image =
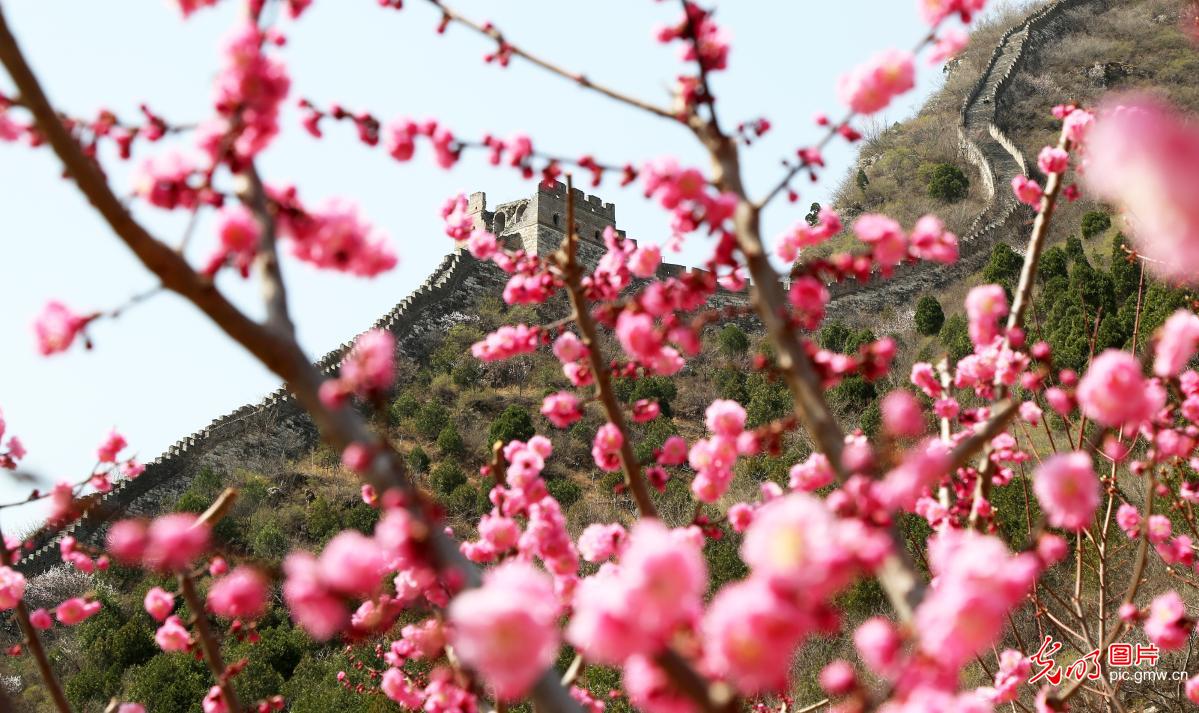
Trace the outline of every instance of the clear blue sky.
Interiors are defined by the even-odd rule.
[[[485,190],[492,205],[530,193],[534,186],[474,155],[449,172],[437,169],[424,149],[412,163],[401,164],[356,142],[351,126],[327,123],[327,139],[315,142],[298,125],[297,97],[373,111],[377,116],[437,117],[466,137],[527,131],[541,150],[575,156],[588,152],[608,162],[640,161],[667,154],[704,167],[704,158],[688,133],[668,122],[624,108],[516,61],[506,70],[482,62],[491,45],[460,27],[436,36],[437,15],[427,3],[411,0],[401,12],[379,8],[375,0],[318,0],[299,23],[280,23],[290,42],[283,51],[293,79],[283,133],[263,157],[260,169],[268,183],[297,183],[306,199],[349,196],[390,235],[402,264],[373,281],[320,272],[288,260],[284,267],[302,344],[314,357],[362,330],[420,283],[451,245],[440,229],[439,206],[452,193]],[[30,453],[24,465],[49,480],[82,479],[93,463],[95,448],[111,427],[117,427],[146,462],[180,437],[275,388],[278,381],[188,304],[167,294],[92,329],[96,349],[45,359],[36,354],[30,323],[45,301],[57,297],[78,310],[110,308],[155,283],[67,181],[50,150],[0,144],[0,203],[6,267],[0,286],[0,404],[11,433],[20,434]],[[41,0],[4,3],[8,20],[53,102],[68,113],[91,116],[101,106],[133,119],[142,100],[172,121],[189,122],[210,116],[211,79],[218,65],[218,41],[235,21],[238,2],[229,0],[182,23],[172,1],[138,0],[116,3]],[[840,114],[834,91],[836,77],[880,48],[910,46],[922,31],[913,2],[906,0],[766,3],[744,1],[719,3],[717,18],[735,37],[729,69],[714,80],[726,125],[766,115],[775,129],[748,153],[749,186],[758,194],[778,180],[780,158],[817,136],[810,117],[819,110]],[[454,0],[468,15],[494,21],[512,41],[629,92],[661,103],[680,66],[673,49],[655,43],[653,28],[676,20],[678,4],[635,0],[534,2]],[[641,241],[664,242],[667,220],[634,189],[622,190],[612,184],[596,191],[617,206],[618,223]],[[765,216],[768,235],[798,219],[812,200],[822,200],[854,156],[840,145],[827,153],[830,166],[823,186],[807,187],[798,207],[781,202]],[[137,214],[159,238],[174,242],[183,233],[184,216],[139,207]],[[940,81],[940,71],[922,66],[917,89],[887,114],[890,121],[906,117]],[[246,309],[260,314],[254,286],[226,275],[218,284]],[[199,261],[212,245],[211,221],[201,221],[188,256]],[[37,507],[5,510],[0,521],[11,528],[37,517]],[[120,194],[129,192],[128,166],[103,157]],[[29,488],[0,481],[0,499],[17,499]],[[696,263],[705,246],[696,242],[681,258]],[[140,145],[135,161],[165,147]],[[0,73],[0,88],[12,89],[8,77]]]

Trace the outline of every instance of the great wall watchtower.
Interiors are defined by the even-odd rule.
[[[486,194],[480,191],[470,195],[468,211],[476,217],[476,225],[492,232],[510,249],[521,248],[531,254],[546,256],[557,249],[565,235],[567,208],[567,188],[561,181],[548,186],[540,182],[533,196],[499,204],[492,210],[488,210]],[[608,227],[616,227],[615,206],[594,195],[588,195],[578,189],[573,189],[576,230],[580,238],[579,255],[585,264],[594,264],[604,252],[602,232]]]

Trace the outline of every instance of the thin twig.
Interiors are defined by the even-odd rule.
[[[594,378],[596,396],[602,405],[608,421],[616,427],[621,436],[619,458],[626,482],[642,517],[654,518],[658,516],[639,462],[634,453],[625,417],[611,385],[611,380],[598,337],[598,330],[589,309],[582,284],[582,271],[577,259],[577,233],[574,227],[574,197],[572,176],[567,175],[567,214],[566,218],[567,234],[559,254],[559,265],[564,277],[575,320],[579,327],[582,341],[587,350],[587,358]]]
[[[678,121],[677,117],[670,111],[603,85],[595,83],[583,74],[568,70],[510,43],[499,30],[489,23],[482,24],[468,18],[439,0],[427,0],[442,13],[444,19],[457,23],[493,40],[512,56],[517,56],[544,70],[573,82],[583,88],[594,91],[619,102],[667,119]]]

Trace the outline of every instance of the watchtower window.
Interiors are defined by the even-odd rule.
[[[594,239],[598,241],[601,239],[601,231],[595,229],[594,234]]]
[[[505,227],[506,220],[504,212],[496,213],[493,223],[493,232],[497,235],[501,234]]]
[[[552,218],[552,222],[555,227],[558,227],[560,223],[560,218],[559,214],[553,214]]]

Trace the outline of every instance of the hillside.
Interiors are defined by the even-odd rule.
[[[835,204],[847,216],[886,211],[908,226],[927,212],[937,212],[964,238],[962,266],[901,269],[895,280],[836,289],[829,322],[818,335],[822,347],[849,354],[878,335],[893,334],[903,350],[893,376],[872,384],[853,376],[825,395],[846,427],[874,433],[879,423],[878,395],[902,386],[912,360],[962,355],[969,343],[958,307],[968,287],[987,280],[1013,288],[1030,215],[1010,198],[1009,175],[1051,138],[1050,107],[1067,99],[1088,104],[1115,88],[1157,87],[1183,106],[1199,110],[1199,58],[1176,26],[1183,0],[1070,0],[991,18],[975,33],[969,50],[947,70],[945,82],[915,118],[868,134],[858,164],[840,185]],[[551,437],[555,451],[543,474],[576,537],[584,523],[630,521],[636,512],[618,476],[597,470],[589,450],[602,413],[592,404],[583,419],[566,430],[552,430],[537,412],[543,396],[567,386],[559,361],[545,350],[503,362],[483,364],[470,355],[470,345],[501,324],[554,322],[566,314],[566,304],[553,301],[541,308],[507,307],[499,298],[507,275],[461,250],[447,256],[422,286],[374,324],[398,337],[397,384],[386,409],[371,414],[404,453],[421,486],[437,497],[457,535],[472,537],[471,523],[491,507],[479,469],[489,462],[489,443],[541,434]],[[340,455],[320,445],[312,423],[282,387],[266,399],[215,420],[149,464],[145,474],[102,497],[67,532],[83,541],[96,541],[112,518],[158,514],[169,508],[201,512],[225,486],[239,488],[238,502],[215,530],[223,552],[275,571],[292,548],[317,550],[343,527],[370,532],[379,513],[362,501],[358,480],[340,466]],[[204,665],[189,654],[159,652],[140,602],[148,589],[166,581],[117,566],[91,577],[62,565],[55,540],[46,540],[19,565],[32,578],[28,600],[36,608],[88,590],[105,603],[102,612],[74,629],[58,629],[48,640],[72,702],[82,711],[102,711],[113,696],[143,702],[149,711],[195,711],[209,684]],[[1082,366],[1089,348],[1130,344],[1139,276],[1122,258],[1119,230],[1106,207],[1081,200],[1059,210],[1042,274],[1031,337],[1049,340],[1063,364]],[[704,410],[714,398],[736,399],[746,407],[750,427],[767,424],[788,414],[793,406],[785,385],[754,365],[763,343],[752,319],[711,324],[705,335],[705,349],[676,377],[617,381],[617,395],[626,403],[655,398],[663,417],[633,427],[638,458],[645,460],[673,434],[694,440],[704,434]],[[372,680],[363,669],[380,666],[375,641],[319,644],[292,626],[278,595],[252,635],[225,640],[227,661],[256,652],[235,683],[244,701],[282,693],[291,712],[396,710],[381,695],[360,695],[338,684],[338,671],[369,688]],[[786,485],[789,468],[812,451],[804,433],[785,436],[777,457],[744,458],[722,506],[752,498],[764,482]],[[536,196],[477,210],[501,237],[530,242],[557,239],[536,218]],[[746,571],[737,554],[739,538],[724,521],[707,522],[711,591]],[[27,658],[5,662],[0,682],[27,711],[46,710],[46,700]],[[816,699],[818,665],[851,649],[843,636],[817,639],[804,657],[798,703]],[[1192,294],[1148,282],[1138,344]],[[685,478],[675,476],[654,496],[662,516],[670,525],[693,523],[697,511]],[[848,619],[859,621],[887,607],[876,585],[862,583],[843,596]],[[956,168],[969,184],[949,199],[928,194],[940,166]],[[618,670],[591,665],[579,682],[599,697],[616,687]],[[612,206],[592,197],[586,232],[615,222]],[[349,342],[319,360],[327,374],[336,370]],[[1023,508],[1014,489],[996,494],[997,508]],[[920,296],[940,317],[913,318]],[[744,305],[745,296],[720,293],[718,305]],[[430,612],[408,609],[399,624],[418,621]],[[15,630],[3,630],[0,645],[16,643]],[[629,710],[624,699],[611,699],[609,711]],[[924,532],[923,521],[906,523],[909,532]],[[559,665],[564,669],[573,655],[567,648]],[[533,223],[520,223],[530,205]],[[1003,532],[1013,543],[1025,533]],[[969,680],[988,678],[971,668]],[[412,661],[415,676],[428,671]]]

